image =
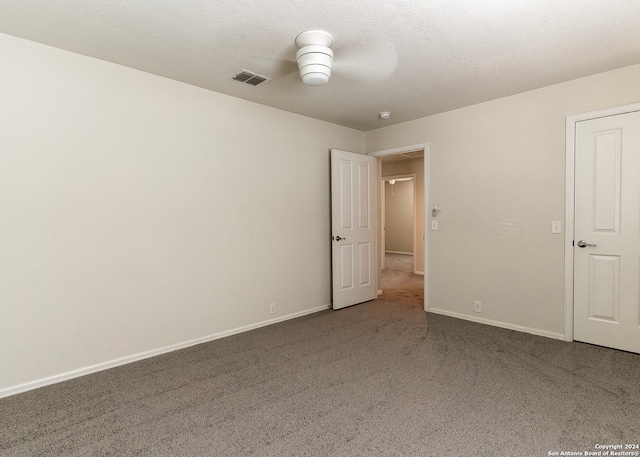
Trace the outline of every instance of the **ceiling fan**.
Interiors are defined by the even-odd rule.
[[[328,32],[316,29],[301,31],[295,38],[295,44],[299,48],[296,54],[296,59],[302,81],[305,85],[315,87],[327,84],[332,74],[332,68],[337,75],[360,80],[383,81],[389,78],[395,71],[397,64],[397,51],[391,42],[385,41],[374,43],[370,43],[366,49],[357,51],[346,49],[342,55],[338,55],[334,61],[334,52],[331,48],[334,43],[334,37]]]

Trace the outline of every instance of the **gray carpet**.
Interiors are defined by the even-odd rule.
[[[548,456],[549,451],[593,451],[596,444],[638,443],[640,439],[640,355],[575,343],[568,343],[426,313],[422,310],[421,279],[406,271],[386,270],[381,299],[338,311],[322,312],[0,400],[0,455],[5,456],[422,456]]]

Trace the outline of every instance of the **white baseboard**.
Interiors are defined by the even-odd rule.
[[[387,250],[386,252],[385,250],[385,254],[392,254],[409,255],[413,255],[413,252],[395,251],[391,251]]]
[[[204,343],[263,327],[322,311],[329,309],[331,305],[325,305],[283,316],[229,330],[182,342],[168,346],[147,351],[74,370],[3,389],[0,389],[0,398],[7,397],[53,384],[69,380],[90,374],[124,365],[171,352]]]
[[[564,340],[565,338],[564,334],[528,327],[482,318],[475,316],[464,314],[436,308],[430,307],[426,311],[433,313],[461,319],[479,323],[503,328],[523,332],[554,339]]]

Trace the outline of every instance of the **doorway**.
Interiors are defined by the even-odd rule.
[[[429,308],[429,299],[428,238],[425,231],[429,202],[429,143],[421,143],[397,148],[372,152],[367,155],[378,157],[378,182],[383,183],[383,160],[396,165],[392,165],[387,169],[385,165],[385,176],[399,176],[404,177],[416,175],[414,182],[414,203],[415,213],[414,218],[415,222],[413,256],[416,267],[412,268],[411,275],[416,276],[422,283],[423,307],[425,311]],[[385,245],[383,238],[382,205],[382,186],[378,188],[378,214],[377,233],[379,250],[378,283],[378,294],[382,293],[382,279],[383,272],[380,251],[384,251]],[[418,169],[402,170],[402,162],[420,158],[420,165]]]
[[[409,254],[388,253],[385,268],[381,271],[380,280],[382,294],[378,297],[389,302],[401,303],[405,306],[409,306],[413,308],[423,309],[424,297],[424,277],[413,273],[413,256]]]
[[[417,200],[416,195],[416,173],[408,174],[384,176],[384,165],[383,165],[381,185],[381,240],[379,254],[381,258],[380,264],[383,271],[385,267],[387,254],[392,254],[410,256],[411,260],[411,269],[414,274],[423,274],[422,266],[418,267],[417,244],[416,236],[419,230],[416,207]]]

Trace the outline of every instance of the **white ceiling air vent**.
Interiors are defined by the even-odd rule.
[[[271,79],[267,77],[244,69],[233,76],[233,80],[252,86],[257,86],[263,84]]]

